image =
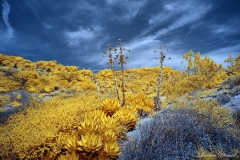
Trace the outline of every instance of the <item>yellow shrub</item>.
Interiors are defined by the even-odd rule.
[[[6,88],[2,87],[0,87],[0,93],[6,93],[8,90]]]
[[[22,96],[20,93],[19,93],[16,98],[16,100],[21,100]]]
[[[1,95],[0,96],[0,107],[4,106],[10,102],[10,97],[9,96]]]
[[[52,87],[46,86],[45,88],[44,86],[44,91],[48,93],[51,92],[55,91],[54,90]]]
[[[21,106],[21,102],[20,104],[18,101],[14,101],[11,103],[11,107],[12,105],[15,109],[16,108],[20,106]]]
[[[36,91],[35,87],[32,87],[27,90],[31,93],[37,93],[37,89]]]
[[[45,94],[43,93],[41,93],[39,94],[38,95],[39,98],[44,98],[45,96]]]

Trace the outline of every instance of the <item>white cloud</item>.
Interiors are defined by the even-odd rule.
[[[113,0],[106,0],[108,4],[111,4],[117,1]]]
[[[138,39],[144,35],[144,34],[148,33],[151,28],[146,30],[141,34],[134,39],[134,40],[139,41],[137,40],[150,39],[156,39],[161,36],[168,33],[173,30],[180,28],[184,26],[192,23],[201,19],[212,7],[213,6],[209,5],[207,6],[201,6],[192,10],[190,10],[186,13],[182,15],[182,16],[178,18],[171,24],[166,28],[164,28],[158,31],[153,34],[147,36],[140,39]],[[152,24],[156,22],[161,14],[160,12],[160,14],[156,16],[149,20],[151,21],[150,23]],[[187,6],[186,6],[182,8],[184,8],[187,9]],[[161,21],[158,22],[161,23]]]
[[[54,27],[52,25],[48,23],[43,21],[42,23],[46,29],[52,29]]]
[[[118,17],[119,21],[123,24],[131,22],[129,21],[131,20],[136,17],[136,16],[139,12],[142,6],[143,8],[146,1],[146,0],[137,1],[137,0],[133,1],[123,0],[121,1],[117,4],[116,2],[115,5],[119,5],[117,6],[123,8],[124,11],[123,12],[124,14],[123,15]]]
[[[79,30],[75,31],[70,31],[65,33],[66,37],[67,37],[67,41],[70,47],[71,46],[79,46],[81,42],[85,41],[89,41],[94,39],[100,35],[102,34],[103,28],[100,26],[94,26],[90,28],[87,28],[79,27]]]
[[[219,25],[215,24],[213,24],[207,28],[210,28],[214,34],[228,34],[228,35],[237,33],[238,31],[239,33],[239,29],[233,25],[234,24],[227,22],[229,23],[225,24],[227,23]]]
[[[13,36],[14,30],[10,24],[8,14],[9,16],[10,10],[10,6],[6,0],[3,0],[2,7],[2,18],[7,28],[7,38],[9,39],[13,38],[14,34]]]
[[[124,17],[124,19],[129,20],[130,20],[135,17],[138,13],[140,8],[144,5],[145,1],[137,2],[136,1],[134,2],[129,1],[127,5],[126,6],[126,7],[128,11],[128,15],[127,13]]]
[[[211,9],[211,5],[207,6],[202,6],[196,10],[198,10],[198,12],[194,10],[191,10],[177,19],[171,24],[166,28],[164,28],[160,30],[153,34],[146,36],[142,38],[137,37],[130,43],[133,44],[135,44],[141,46],[146,44],[150,42],[150,41],[154,41],[159,37],[171,31],[179,28],[194,22],[200,19]],[[134,47],[134,45],[133,45],[133,49]]]
[[[207,5],[209,6],[202,6],[197,9],[199,11],[194,10],[190,10],[190,11],[174,21],[168,28],[165,28],[157,32],[157,33],[153,36],[157,38],[158,37],[171,31],[192,23],[199,20],[211,9],[211,5]]]
[[[190,1],[187,3],[182,4],[181,2],[177,2],[166,4],[162,7],[165,8],[158,13],[154,15],[149,18],[148,23],[151,27],[146,28],[143,32],[136,37],[135,40],[144,36],[152,32],[153,28],[156,28],[162,24],[163,24],[172,20],[172,22],[168,27],[164,28],[163,28],[154,34],[149,36],[153,36],[158,37],[167,33],[173,30],[184,26],[192,23],[202,18],[212,7],[211,5],[205,6],[207,5],[203,5],[197,4],[200,6],[196,7],[192,7],[197,5]],[[181,7],[178,6],[181,5]]]
[[[223,64],[225,67],[229,64],[223,62],[225,61],[223,60],[227,59],[229,54],[230,54],[234,57],[238,57],[237,56],[240,52],[240,44],[236,44],[238,45],[235,45],[227,47],[214,50],[206,53],[206,55],[212,59],[217,63],[219,64]]]
[[[175,7],[171,4],[165,4],[164,7],[166,10],[172,11],[174,8]]]

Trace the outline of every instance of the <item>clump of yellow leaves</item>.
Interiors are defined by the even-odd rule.
[[[102,109],[106,114],[107,115],[112,116],[116,111],[120,109],[120,105],[118,101],[115,99],[108,98],[108,99],[103,100],[103,102],[101,104]]]
[[[141,93],[142,94],[138,94],[134,96],[135,95],[130,95],[126,96],[126,99],[127,103],[128,103],[136,109],[138,110],[136,111],[142,110],[146,112],[147,114],[151,114],[154,110],[155,105],[152,99],[146,96],[145,94]]]
[[[138,120],[137,108],[136,110],[135,108],[128,106],[126,106],[122,108],[117,111],[113,116],[113,118],[115,118],[119,120],[121,124],[125,126],[127,131],[134,129]]]
[[[79,155],[74,152],[75,153],[66,153],[66,155],[62,155],[57,159],[60,160],[79,160],[80,156],[79,158]]]
[[[120,153],[120,147],[118,144],[117,140],[118,136],[117,135],[122,131],[121,128],[120,123],[115,123],[118,121],[116,121],[111,117],[105,115],[103,111],[99,110],[89,112],[85,113],[83,120],[76,129],[71,131],[67,130],[65,134],[63,134],[61,140],[65,142],[65,146],[68,152],[71,153],[76,152],[76,153],[80,152],[80,156],[84,156],[90,158],[97,157],[97,158],[101,157],[105,157],[105,159],[110,158],[118,157]],[[118,128],[117,130],[115,129]]]
[[[88,133],[90,134],[83,135],[81,136],[81,140],[79,141],[77,141],[77,143],[79,146],[78,150],[84,151],[88,153],[95,153],[100,150],[103,146],[102,137],[99,135],[92,133]]]

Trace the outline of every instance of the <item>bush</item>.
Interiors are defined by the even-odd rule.
[[[233,76],[232,76],[227,79],[227,80],[223,82],[223,85],[227,86],[231,89],[237,86],[240,86],[240,74],[238,74]]]
[[[231,98],[229,94],[222,93],[218,93],[220,94],[217,94],[217,99],[220,105],[223,105],[229,102],[230,102]]]
[[[127,142],[122,148],[122,155],[120,155],[120,159],[128,160],[136,159],[138,160],[151,159],[155,160],[160,159],[196,159],[198,155],[197,148],[200,146],[206,150],[211,151],[218,149],[224,150],[224,153],[230,154],[232,149],[236,149],[240,143],[238,139],[234,138],[228,133],[218,128],[213,127],[209,130],[209,125],[210,121],[200,121],[203,115],[201,115],[194,111],[189,109],[184,110],[167,110],[154,117],[151,121],[139,126],[139,131],[134,136],[134,140],[131,142]]]

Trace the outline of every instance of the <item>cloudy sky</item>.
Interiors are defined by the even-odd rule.
[[[69,1],[59,0],[1,0],[0,37],[0,52],[9,55],[21,56],[32,61],[47,60],[55,60],[64,65],[76,65],[82,68],[89,69],[96,71],[109,67],[106,63],[108,57],[102,58],[102,51],[107,49],[106,44],[110,42],[115,47],[119,39],[123,39],[125,48],[132,51],[125,54],[129,56],[126,67],[128,68],[149,67],[160,65],[158,61],[153,58],[159,55],[153,51],[162,44],[165,44],[169,50],[164,53],[172,60],[165,60],[164,65],[171,66],[176,69],[181,69],[182,54],[186,53],[192,49],[194,53],[200,52],[202,56],[209,56],[217,62],[221,63],[231,54],[236,57],[240,50],[240,0],[209,0],[205,1],[197,0],[187,0],[183,1],[175,0],[73,0]]]

